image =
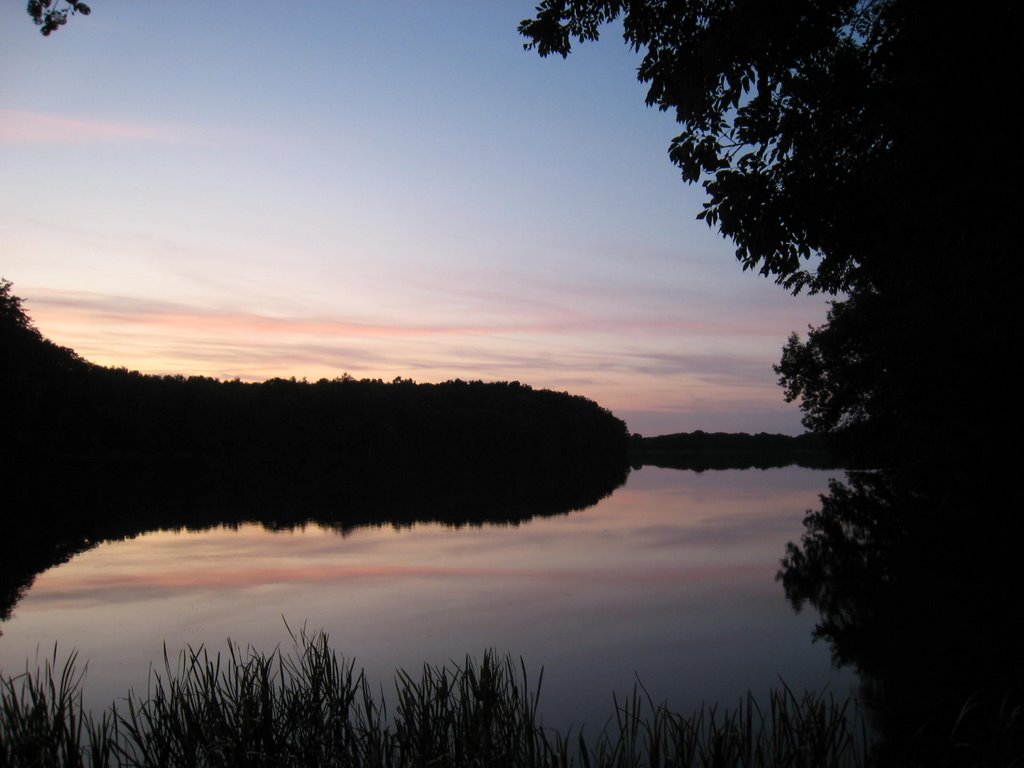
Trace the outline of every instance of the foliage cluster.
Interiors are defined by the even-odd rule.
[[[875,194],[879,176],[889,170],[893,137],[879,115],[905,95],[895,72],[899,3],[845,0],[823,3],[806,0],[778,5],[742,1],[692,0],[668,4],[641,0],[546,0],[538,5],[536,18],[523,21],[519,29],[541,56],[570,53],[573,40],[598,40],[602,27],[621,17],[624,38],[631,47],[644,53],[637,77],[649,85],[647,104],[672,113],[684,129],[671,143],[669,154],[687,182],[702,181],[709,198],[700,217],[734,240],[744,269],[756,269],[790,289],[841,290],[856,282],[864,266],[858,258],[870,233],[863,230],[856,219],[880,216],[888,202]],[[821,256],[813,269],[810,257]]]
[[[68,16],[77,14],[86,15],[91,14],[91,8],[85,3],[78,0],[27,0],[27,12],[39,28],[42,35],[48,36],[68,22]]]
[[[395,674],[395,709],[390,713],[382,691],[376,696],[363,673],[334,655],[324,634],[297,634],[294,652],[264,654],[230,645],[227,657],[189,648],[173,667],[165,654],[164,670],[153,672],[146,697],[132,693],[95,718],[82,708],[81,677],[72,657],[62,670],[48,660],[43,670],[0,679],[0,766],[12,768],[41,765],[146,766],[169,768],[176,766],[499,766],[594,766],[624,768],[644,766],[785,766],[815,768],[862,765],[863,730],[847,706],[821,694],[796,695],[786,688],[773,692],[763,711],[751,695],[734,710],[709,707],[685,717],[656,704],[640,690],[615,706],[615,714],[595,740],[544,728],[539,710],[541,676],[532,691],[524,663],[487,651],[479,662],[468,656],[463,664],[424,667],[419,676],[400,670]]]
[[[861,461],[890,466],[941,462],[948,467],[993,456],[989,430],[1014,407],[1006,354],[1015,324],[1020,158],[1011,154],[988,159],[979,130],[1015,89],[1019,71],[1013,30],[1021,28],[1020,4],[988,0],[966,12],[958,6],[900,0],[805,0],[776,4],[745,0],[543,0],[519,29],[540,55],[568,55],[574,42],[596,40],[611,21],[620,21],[625,43],[644,54],[637,77],[649,85],[647,103],[674,114],[682,128],[668,152],[687,182],[701,182],[709,196],[700,217],[732,239],[744,268],[755,269],[795,292],[803,288],[837,295],[826,324],[788,342],[777,370],[788,399],[801,401],[807,428],[843,436],[839,446]]]

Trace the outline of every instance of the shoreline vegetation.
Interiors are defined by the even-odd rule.
[[[625,700],[612,699],[613,713],[601,731],[591,738],[583,724],[564,733],[544,726],[539,706],[543,669],[533,685],[524,662],[488,650],[481,659],[424,667],[419,675],[398,669],[390,708],[382,687],[376,693],[353,662],[337,658],[324,632],[310,634],[293,632],[294,650],[267,654],[229,644],[226,654],[189,649],[172,662],[165,649],[163,669],[152,670],[146,694],[132,692],[96,716],[82,707],[83,669],[72,654],[62,666],[55,655],[34,671],[15,676],[0,675],[0,765],[12,768],[43,765],[141,766],[470,766],[733,766],[851,767],[865,765],[867,729],[855,706],[823,694],[797,694],[785,687],[772,691],[764,707],[750,694],[733,709],[709,706],[684,717],[653,701],[639,684]]]

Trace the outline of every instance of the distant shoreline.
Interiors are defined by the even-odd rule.
[[[676,433],[650,437],[634,434],[630,439],[628,449],[629,462],[633,467],[650,466],[701,471],[711,469],[772,468],[793,465],[812,468],[832,469],[842,467],[830,449],[824,435],[808,433],[797,436],[763,433],[709,433],[699,430],[689,433]]]

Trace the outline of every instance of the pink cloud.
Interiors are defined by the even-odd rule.
[[[394,337],[483,334],[498,331],[546,331],[550,327],[544,323],[522,324],[386,324],[317,317],[285,317],[187,306],[166,302],[63,291],[44,291],[33,297],[30,309],[39,309],[38,314],[48,320],[65,322],[74,318],[97,322],[129,323],[141,327],[156,327],[191,331],[195,330],[251,334],[258,337],[266,334],[305,335],[328,337]]]
[[[26,306],[43,334],[101,365],[124,366],[148,373],[202,375],[259,382],[271,377],[330,378],[346,371],[358,378],[392,379],[396,374],[422,381],[442,381],[450,379],[519,380],[537,387],[582,394],[617,412],[628,411],[637,417],[635,430],[648,434],[694,428],[694,414],[716,414],[698,425],[714,431],[729,412],[746,414],[742,429],[755,431],[770,424],[772,431],[799,431],[796,406],[785,406],[771,370],[784,336],[737,318],[662,318],[637,312],[615,318],[534,301],[493,307],[491,312],[452,314],[441,318],[289,315],[74,290],[38,288],[27,292]],[[767,352],[734,341],[762,333],[774,339]],[[698,338],[694,345],[680,345],[670,340]]]
[[[509,302],[510,314],[484,323],[405,323],[387,324],[355,321],[339,318],[285,317],[193,307],[167,302],[66,291],[42,290],[32,297],[30,311],[37,308],[49,320],[67,321],[73,315],[99,322],[131,323],[143,327],[157,327],[192,330],[265,334],[307,335],[324,337],[377,338],[397,337],[472,336],[498,333],[519,334],[640,333],[678,337],[691,336],[736,337],[769,335],[775,339],[779,332],[753,320],[710,321],[681,318],[662,318],[639,315],[632,317],[601,317],[562,311],[541,312],[538,320],[535,312],[518,312],[514,302]]]
[[[181,138],[180,132],[169,126],[125,121],[101,120],[0,109],[0,144],[75,144],[110,141],[173,141]]]

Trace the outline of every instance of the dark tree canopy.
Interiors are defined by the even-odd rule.
[[[645,53],[637,78],[649,84],[647,104],[673,113],[685,130],[671,142],[670,155],[687,182],[702,181],[710,197],[699,216],[736,242],[737,254],[745,268],[757,269],[794,291],[805,286],[834,292],[848,285],[857,266],[855,235],[843,222],[843,203],[858,200],[866,178],[884,157],[889,138],[874,128],[870,105],[885,105],[892,87],[884,61],[893,33],[883,22],[887,6],[852,1],[832,3],[694,2],[571,2],[550,0],[539,5],[537,19],[524,21],[519,29],[541,55],[570,53],[572,39],[597,40],[602,25],[621,15],[626,42]],[[821,254],[816,267],[809,264],[813,254]]]
[[[670,155],[687,182],[701,181],[710,196],[699,216],[735,241],[743,267],[757,269],[792,290],[807,288],[835,293],[862,285],[889,256],[894,221],[905,208],[906,171],[930,164],[946,182],[973,174],[969,166],[949,166],[948,123],[970,126],[972,113],[991,111],[989,97],[1006,98],[998,89],[1013,73],[1010,3],[981,3],[966,14],[959,8],[942,11],[935,4],[889,0],[799,0],[768,4],[757,0],[544,0],[519,29],[539,55],[569,55],[573,41],[597,40],[603,26],[621,17],[625,42],[644,54],[637,78],[649,85],[647,104],[673,113],[684,130],[671,142]],[[957,114],[949,114],[950,100],[957,102]]]
[[[11,292],[12,282],[0,276],[0,328],[6,329],[10,328],[27,329],[31,327],[30,321],[22,306],[22,299]]]
[[[807,341],[792,337],[776,370],[789,399],[800,399],[808,428],[857,435],[862,449],[891,461],[933,456],[937,447],[954,461],[986,442],[985,431],[1010,403],[1004,363],[1017,284],[1015,222],[1020,214],[1020,162],[1016,154],[993,156],[987,126],[1020,86],[1014,34],[1021,28],[1019,5],[992,0],[967,7],[902,0],[795,0],[785,3],[732,0],[546,0],[519,26],[530,50],[568,55],[574,42],[597,40],[604,26],[619,19],[626,43],[644,54],[637,77],[649,85],[647,104],[674,113],[682,129],[668,152],[687,182],[701,182],[709,196],[699,216],[735,242],[738,260],[795,292],[803,289],[837,294],[827,325],[812,330]]]

